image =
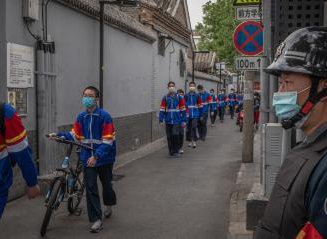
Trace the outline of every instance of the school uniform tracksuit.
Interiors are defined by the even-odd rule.
[[[163,97],[160,110],[159,119],[160,122],[165,122],[166,126],[166,132],[168,144],[169,153],[171,156],[178,153],[180,147],[180,137],[181,125],[186,122],[186,112],[184,98],[176,93],[172,93],[174,94],[169,94]]]
[[[217,115],[217,111],[218,103],[217,95],[213,94],[211,94],[212,102],[210,105],[210,112],[211,124],[213,125],[215,123]],[[213,115],[212,113],[213,111]]]
[[[92,223],[102,218],[102,213],[97,181],[98,175],[102,185],[103,192],[102,195],[104,204],[107,206],[111,206],[116,205],[116,195],[111,183],[113,174],[112,173],[116,155],[116,150],[115,131],[112,119],[109,113],[98,107],[94,112],[90,113],[85,111],[79,114],[75,122],[71,132],[59,132],[57,136],[64,137],[69,140],[75,140],[91,146],[95,149],[94,152],[88,149],[81,149],[80,159],[84,167],[84,178],[86,186],[86,192],[87,206],[89,221]],[[95,156],[97,159],[96,163],[94,167],[87,167],[87,161],[91,156]]]
[[[3,136],[0,132],[0,220],[3,213],[5,206],[7,202],[9,190],[13,182],[13,178],[12,163],[17,163],[22,173],[22,175],[28,187],[32,187],[37,185],[37,171],[33,159],[31,149],[28,143],[27,137],[27,133],[19,117],[14,109],[9,104],[5,104],[3,109],[4,115],[5,134]]]
[[[201,140],[205,140],[207,132],[207,122],[208,118],[209,110],[212,106],[211,107],[212,101],[212,99],[209,93],[205,91],[204,92],[199,94],[201,98],[203,108],[202,109],[202,120],[199,120],[198,127],[199,136]]]
[[[218,108],[220,121],[223,122],[225,113],[226,103],[226,98],[225,94],[219,94],[218,97]]]
[[[200,95],[194,92],[195,93],[191,92],[184,96],[186,108],[187,120],[187,130],[186,137],[187,141],[192,142],[193,140],[193,142],[197,141],[197,133],[196,131],[198,124],[199,119],[202,117],[202,111],[203,107],[202,102]]]
[[[231,118],[232,120],[234,117],[236,102],[236,94],[234,93],[230,93],[228,96],[228,102]]]

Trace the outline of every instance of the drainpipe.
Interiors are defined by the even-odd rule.
[[[104,67],[104,9],[105,3],[101,1],[100,2],[100,57],[99,76],[99,86],[100,96],[100,100],[99,105],[100,103],[100,108],[103,108],[103,85]]]

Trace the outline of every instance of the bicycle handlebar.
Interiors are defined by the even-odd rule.
[[[70,140],[68,140],[64,138],[56,136],[52,136],[49,134],[47,134],[46,137],[51,140],[53,140],[59,143],[67,144],[72,145],[86,149],[88,149],[94,151],[94,149],[92,147],[85,144],[80,143]]]

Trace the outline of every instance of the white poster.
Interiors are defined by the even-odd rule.
[[[34,68],[35,64],[34,59],[34,48],[32,47],[25,46],[12,43],[7,43],[7,87],[18,88],[27,88],[34,87]]]

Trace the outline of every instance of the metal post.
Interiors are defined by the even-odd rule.
[[[275,22],[269,22],[271,27],[270,29],[273,27],[273,32],[271,29],[270,32],[271,36],[271,43],[269,49],[272,49],[273,52],[270,52],[270,55],[271,59],[272,59],[275,52],[274,52],[276,48],[279,44],[277,37],[277,33],[279,32],[279,27],[280,27],[277,21],[279,18],[280,10],[279,12],[280,6],[280,1],[274,0],[274,7],[275,11],[273,13],[275,18]],[[276,77],[270,75],[269,78],[269,108],[270,106],[269,122],[273,123],[277,122],[277,118],[273,110],[274,109],[272,105],[273,93],[277,91],[278,89],[278,82]],[[268,7],[266,7],[267,12],[268,11]],[[271,1],[266,1],[269,2]]]
[[[272,104],[271,106],[272,100],[272,95],[274,91],[278,88],[269,75],[264,73],[262,69],[266,68],[271,61],[273,57],[274,42],[273,37],[272,27],[276,27],[272,24],[276,24],[272,20],[272,14],[276,14],[272,10],[272,1],[263,1],[263,15],[264,37],[264,57],[262,58],[261,79],[261,86],[262,90],[261,97],[261,106],[260,119],[261,123],[276,122],[276,118],[274,114]],[[276,2],[273,4],[277,4]]]
[[[239,81],[239,74],[237,74],[237,94],[241,93],[240,92]]]
[[[262,57],[260,73],[261,90],[261,94],[260,111],[260,124],[264,124],[268,123],[269,119],[269,78],[266,73],[264,73],[263,69],[265,69],[267,65],[267,57]]]
[[[222,72],[221,67],[222,67],[221,63],[219,63],[220,67],[219,68],[219,77],[221,83],[222,81]],[[224,82],[224,88],[226,88],[225,81]]]
[[[244,100],[244,110],[245,114],[244,118],[243,137],[242,161],[244,163],[252,163],[253,161],[253,140],[254,136],[253,129],[253,120],[254,122],[253,115],[253,81],[255,76],[255,72],[245,72],[245,79]]]
[[[194,77],[195,71],[195,52],[193,49],[192,54],[193,54],[192,57],[193,58],[192,61],[192,82],[195,82],[195,75]]]
[[[278,91],[278,82],[276,77],[274,76],[269,76],[270,80],[270,87],[269,98],[270,102],[269,104],[271,111],[271,113],[269,115],[269,122],[271,123],[275,123],[277,122],[277,118],[275,112],[273,110],[274,108],[272,104],[273,100],[273,93]]]
[[[103,85],[104,67],[104,7],[105,3],[101,1],[100,2],[100,57],[99,76],[99,86],[100,96],[100,100],[99,105],[100,103],[100,108],[103,108]]]

